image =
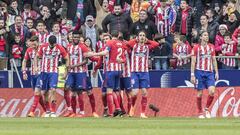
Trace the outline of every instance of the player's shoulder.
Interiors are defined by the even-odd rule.
[[[209,43],[208,45],[210,45],[208,46],[214,49],[215,48],[213,44]]]
[[[32,47],[28,47],[26,51],[26,52],[30,53],[29,52],[33,51],[33,48]]]

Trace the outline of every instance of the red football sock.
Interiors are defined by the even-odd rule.
[[[70,107],[70,101],[69,90],[64,90],[64,98],[66,102],[67,107]]]
[[[115,105],[115,109],[120,109],[119,101],[116,93],[114,92],[112,93],[113,97],[113,100]]]
[[[132,99],[132,106],[135,106],[136,100],[137,100],[137,96],[133,96]]]
[[[76,96],[72,96],[71,99],[71,106],[73,110],[74,113],[76,113],[76,107],[77,103],[76,100]]]
[[[102,95],[102,100],[104,108],[108,107],[107,106],[107,99],[106,95]]]
[[[208,109],[212,103],[212,102],[214,98],[214,96],[209,95],[207,100],[206,107]]]
[[[202,113],[202,97],[197,97],[197,103],[198,113]]]
[[[84,105],[83,94],[78,94],[78,100],[80,111],[84,111]]]
[[[34,95],[34,99],[33,103],[31,107],[31,112],[35,112],[36,109],[39,102],[40,96],[41,95]]]
[[[92,112],[96,112],[95,107],[95,98],[93,94],[89,94],[91,95],[88,95],[90,103],[91,104]]]
[[[107,96],[107,102],[109,113],[109,115],[113,115],[113,97],[112,93],[108,93]]]
[[[51,112],[54,112],[55,114],[56,110],[56,101],[53,100],[51,103]]]
[[[39,102],[44,112],[46,112],[46,108],[43,100],[43,98],[40,94],[40,97]]]
[[[129,114],[131,108],[132,102],[132,100],[129,96],[127,100],[128,102],[127,104],[128,110],[127,114],[128,113]]]
[[[46,101],[44,102],[46,109],[46,111],[50,112],[50,106],[48,101]]]
[[[141,104],[142,108],[142,113],[146,113],[145,112],[147,105],[147,97],[146,96],[142,96]]]
[[[125,109],[123,105],[123,100],[120,94],[121,93],[116,93],[120,106],[121,109],[124,113],[125,111]]]

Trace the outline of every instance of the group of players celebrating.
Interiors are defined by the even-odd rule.
[[[73,40],[68,44],[66,48],[59,44],[57,44],[57,39],[53,35],[48,38],[48,43],[40,44],[37,36],[33,36],[28,42],[29,47],[26,52],[22,65],[23,77],[26,81],[28,77],[26,73],[26,64],[28,60],[31,60],[31,74],[32,86],[34,90],[34,101],[31,107],[30,113],[27,115],[30,117],[34,117],[36,108],[39,103],[44,111],[43,117],[57,117],[56,112],[56,91],[58,80],[58,69],[59,59],[65,59],[66,71],[64,75],[66,79],[64,90],[64,98],[66,102],[67,110],[64,116],[67,117],[84,117],[84,106],[83,93],[87,93],[91,105],[93,117],[99,117],[95,108],[95,98],[93,94],[87,63],[90,61],[98,63],[94,66],[93,75],[95,78],[99,68],[103,66],[102,100],[104,108],[104,116],[109,117],[122,116],[126,114],[129,116],[134,116],[137,95],[140,89],[142,93],[140,118],[147,118],[145,113],[147,105],[147,90],[150,86],[148,63],[149,56],[149,52],[160,44],[154,41],[148,40],[144,31],[140,31],[135,39],[132,39],[128,41],[122,40],[122,34],[114,30],[111,34],[104,34],[102,40],[102,48],[97,52],[92,51],[91,47],[85,43],[80,41],[81,37],[80,33],[77,31],[73,31],[72,36]],[[194,46],[192,53],[191,80],[195,85],[198,91],[197,96],[197,102],[199,113],[199,118],[211,117],[208,109],[213,100],[215,88],[215,79],[218,79],[218,73],[214,49],[212,45],[208,43],[208,32],[202,32],[200,35],[201,42]],[[205,109],[206,115],[203,114],[202,105],[202,89],[209,88],[209,94],[206,107]],[[126,93],[127,97],[127,112],[123,106],[123,89]],[[80,110],[79,114],[76,110],[77,100],[79,105]],[[213,71],[213,66],[215,70],[215,75]]]

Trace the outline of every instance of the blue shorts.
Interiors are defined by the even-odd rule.
[[[91,90],[92,90],[92,88],[91,77],[88,76],[86,79],[86,89],[84,90],[88,90],[86,91]]]
[[[123,78],[124,77],[120,78],[120,89],[122,90],[131,91],[132,87],[131,86],[131,78],[129,77],[125,77]]]
[[[105,77],[107,88],[110,88],[114,90],[112,91],[118,91],[120,88],[120,81],[121,71],[110,71],[106,72],[106,79]]]
[[[78,91],[86,89],[86,80],[87,78],[86,73],[68,73],[67,79],[66,80],[65,87],[73,89],[71,90],[73,91]]]
[[[200,90],[207,89],[211,86],[215,86],[215,80],[214,73],[212,72],[197,70],[195,72],[196,82],[195,89]]]
[[[31,85],[33,90],[35,90],[35,89],[37,82],[38,78],[40,78],[40,75],[31,75]]]
[[[49,73],[43,72],[39,75],[41,76],[38,78],[41,78],[37,80],[36,87],[41,89],[42,90],[47,90],[47,91],[51,89],[55,89],[57,88],[58,78],[58,73]]]
[[[132,72],[131,75],[131,80],[132,88],[134,89],[149,88],[150,86],[149,72]]]
[[[103,93],[106,93],[107,91],[107,87],[105,77],[106,79],[106,74],[104,73],[102,77],[103,80],[102,83],[101,89]]]

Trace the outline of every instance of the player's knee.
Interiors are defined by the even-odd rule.
[[[202,97],[203,94],[202,91],[198,91],[197,93],[197,97]]]

